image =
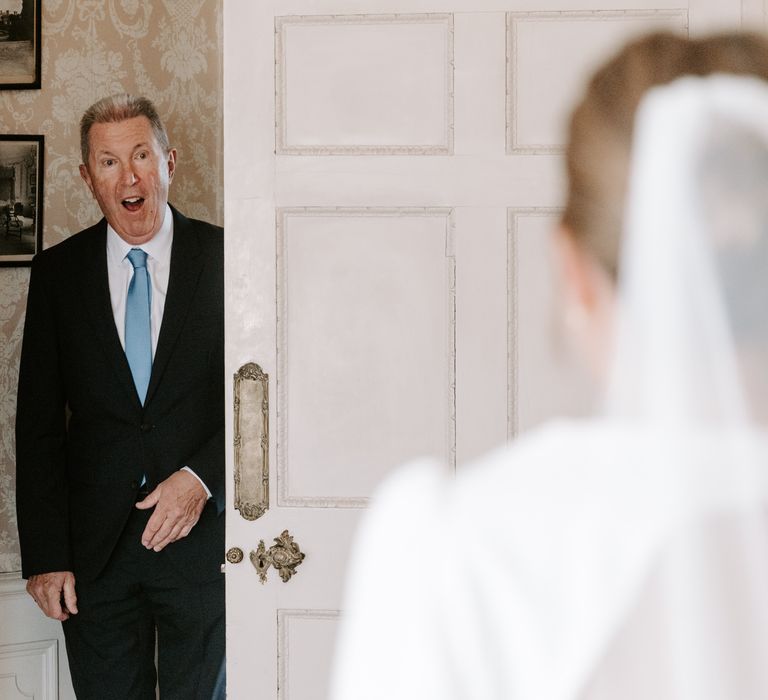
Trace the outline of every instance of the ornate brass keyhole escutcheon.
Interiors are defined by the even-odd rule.
[[[249,557],[251,562],[257,571],[262,584],[266,582],[268,569],[271,565],[279,574],[283,582],[288,582],[296,572],[296,568],[301,564],[305,557],[298,545],[290,534],[288,530],[284,530],[279,537],[274,538],[275,544],[267,549],[263,540],[260,541],[256,551],[251,551]]]

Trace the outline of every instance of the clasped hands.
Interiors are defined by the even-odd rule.
[[[155,508],[142,534],[141,541],[144,547],[159,552],[169,544],[187,536],[197,522],[207,500],[207,495],[198,479],[187,471],[179,470],[162,482],[144,499],[136,504],[136,508],[143,510]],[[67,620],[71,614],[78,614],[74,572],[64,571],[46,573],[30,576],[25,588],[47,617],[61,621]]]

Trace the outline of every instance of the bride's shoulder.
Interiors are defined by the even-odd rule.
[[[532,488],[539,482],[546,483],[554,479],[569,481],[575,477],[583,478],[593,471],[601,471],[608,465],[616,465],[616,454],[626,455],[629,444],[637,443],[637,436],[629,429],[595,419],[584,420],[561,419],[546,423],[523,434],[513,440],[507,445],[486,454],[457,470],[457,486],[458,490],[487,489],[492,485],[518,487],[528,483]]]
[[[373,500],[380,510],[395,511],[402,516],[408,513],[416,514],[419,520],[453,519],[457,516],[477,515],[483,517],[512,508],[521,513],[531,501],[548,509],[561,499],[572,499],[589,488],[589,483],[607,470],[616,470],[617,463],[626,465],[627,443],[631,438],[627,431],[593,420],[560,420],[542,425],[466,464],[459,464],[454,471],[444,463],[434,459],[416,460],[395,470],[376,489]]]

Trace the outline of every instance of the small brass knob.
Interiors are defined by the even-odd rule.
[[[226,558],[229,563],[236,564],[241,562],[244,558],[244,554],[243,550],[237,547],[233,547],[228,550],[226,554]]]

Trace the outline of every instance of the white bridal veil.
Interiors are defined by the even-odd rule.
[[[768,161],[768,85],[757,78],[717,75],[704,78],[687,77],[649,92],[640,105],[636,120],[620,271],[617,347],[607,400],[609,413],[650,419],[738,426],[768,417]]]
[[[650,91],[637,110],[620,265],[616,337],[605,405],[607,415],[647,427],[669,476],[659,482],[669,498],[667,538],[601,662],[585,697],[660,698],[687,700],[768,698],[768,453],[765,434],[768,421],[768,84],[754,77],[715,75],[706,77],[686,77]],[[649,498],[649,519],[661,501]]]

